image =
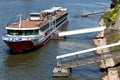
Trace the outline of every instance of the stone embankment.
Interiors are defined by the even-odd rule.
[[[106,72],[105,70],[105,75],[100,79],[103,80],[119,80],[118,70],[114,67],[112,66],[115,66],[115,63],[113,58],[109,58],[107,59],[101,60],[99,63],[100,68],[103,69],[107,70]],[[100,31],[96,37],[93,41],[93,42],[95,45],[96,46],[102,46],[107,44],[106,37],[105,38],[106,34],[105,34],[107,30],[103,30],[105,31]],[[96,55],[99,55],[106,52],[110,52],[109,48],[105,48],[105,49],[98,50],[96,51]],[[103,19],[100,19],[99,24],[101,26],[105,25],[104,24],[104,23]],[[110,54],[106,55],[108,56],[112,55]],[[102,56],[105,57],[107,56]]]

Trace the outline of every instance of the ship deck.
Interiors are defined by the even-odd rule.
[[[38,28],[45,24],[51,20],[58,17],[66,12],[67,11],[62,10],[64,11],[60,10],[62,11],[57,11],[53,14],[55,15],[51,14],[44,16],[42,20],[31,20],[28,18],[24,20],[21,20],[21,24],[20,28]],[[16,22],[16,24],[13,24],[7,25],[7,28],[19,28],[19,22]],[[47,13],[46,12],[46,14],[47,14]],[[48,17],[49,17],[49,18],[48,19]]]

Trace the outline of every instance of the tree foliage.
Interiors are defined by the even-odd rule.
[[[112,4],[116,5],[120,3],[120,0],[111,0],[112,2]]]
[[[115,24],[117,15],[119,8],[117,5],[116,7],[115,7],[109,11],[105,12],[105,13],[102,17],[104,20],[106,26],[109,27],[113,26]]]

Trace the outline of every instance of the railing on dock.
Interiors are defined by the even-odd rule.
[[[85,57],[81,57],[80,58],[81,54],[87,53],[101,49],[108,48],[120,45],[120,41],[116,42],[118,43],[115,43],[107,45],[97,47],[88,49],[75,52],[62,55],[56,57],[57,61],[57,64],[54,68],[53,72],[53,76],[69,76],[71,73],[72,68],[75,67],[82,66],[84,65],[93,63],[98,62],[102,60],[105,60],[109,58],[116,58],[120,57],[119,51],[115,52],[110,52],[97,55],[93,55]],[[106,29],[106,26],[101,26],[103,27],[92,28],[77,30],[69,31],[61,32],[57,33],[59,37],[63,36],[74,35],[78,34],[87,33],[99,31],[104,31],[102,30]]]
[[[80,58],[77,56],[73,59],[69,60],[65,60],[65,61],[61,59],[60,62],[59,61],[57,66],[61,66],[63,68],[71,68],[85,65],[95,63],[100,61],[103,60],[110,58],[116,58],[120,57],[119,51],[115,52],[104,53],[99,55],[93,55],[85,57]]]
[[[88,52],[89,52],[100,49],[107,48],[120,45],[120,41],[117,43],[116,43],[108,45],[102,46],[95,48],[85,50],[73,53],[63,55],[59,56],[56,57],[57,61],[58,59],[56,67],[54,67],[53,74],[54,77],[59,76],[70,76],[71,75],[71,71],[73,67],[77,67],[85,65],[90,64],[97,62],[101,62],[99,61],[104,60],[112,58],[116,58],[120,57],[120,54],[119,53],[120,51],[113,52],[108,52],[97,55],[93,55],[85,57],[80,57],[80,53],[81,54]]]
[[[117,51],[117,54],[116,52],[110,53],[106,53],[94,56],[85,57],[83,58],[79,58],[79,55],[82,54],[93,51],[106,48],[112,47],[120,45],[120,40],[119,42],[111,44],[98,47],[84,50],[75,52],[62,55],[56,57],[56,58],[58,61],[57,66],[60,66],[64,68],[70,68],[84,65],[96,62],[99,62],[101,60],[107,59],[107,58],[120,57],[120,56]],[[67,58],[71,58],[72,59],[67,59]],[[74,57],[76,58],[73,58]]]
[[[58,35],[59,37],[73,35],[80,34],[93,32],[102,31],[107,28],[105,27],[107,26],[99,26],[97,27],[84,29],[80,29],[68,31],[63,31],[58,33]]]

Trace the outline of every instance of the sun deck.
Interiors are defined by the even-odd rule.
[[[24,20],[22,20],[20,28],[35,28],[39,26],[37,25],[39,25],[41,21],[32,21],[28,19]],[[17,24],[12,24],[6,27],[13,28],[19,28],[19,22],[15,23]]]
[[[52,20],[58,17],[63,14],[67,11],[67,9],[59,7],[55,7],[55,9],[53,6],[53,8],[45,10],[39,13],[41,14],[36,17],[40,19],[36,20],[31,20],[30,18],[23,20],[20,21],[22,22],[18,21],[20,22],[16,22],[16,24],[11,24],[6,27],[6,29],[14,29],[12,28],[16,29],[20,29],[21,27],[21,29],[28,28],[38,28],[45,24],[51,20]]]

